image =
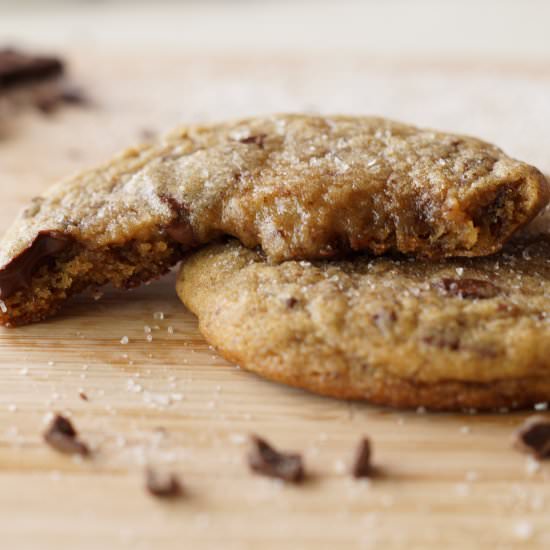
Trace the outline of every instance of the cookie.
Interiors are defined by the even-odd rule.
[[[507,157],[500,149],[475,139],[420,129],[380,118],[280,115],[220,124],[181,128],[157,143],[131,149],[105,165],[68,179],[34,201],[10,230],[0,246],[0,274],[1,324],[15,325],[38,320],[54,313],[69,295],[107,283],[128,288],[162,275],[181,258],[185,251],[227,234],[237,237],[247,247],[261,246],[272,261],[324,258],[355,250],[396,251],[425,257],[476,256],[494,252],[548,201],[548,182],[535,168]]]
[[[542,235],[538,231],[518,237],[497,255],[480,258],[460,258],[432,261],[401,256],[375,257],[363,254],[346,261],[290,261],[271,266],[259,252],[247,249],[234,240],[226,244],[215,244],[193,254],[183,263],[177,286],[178,294],[186,306],[198,316],[201,333],[224,357],[261,376],[324,395],[350,399],[362,399],[378,404],[405,408],[416,407],[439,410],[519,408],[550,399],[550,230]]]

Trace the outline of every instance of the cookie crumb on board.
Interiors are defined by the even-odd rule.
[[[287,482],[298,483],[302,482],[305,478],[305,474],[303,462],[301,455],[296,453],[285,453],[278,451],[263,439],[255,435],[251,437],[251,443],[252,447],[248,455],[248,463],[251,470],[259,474],[280,479]]]

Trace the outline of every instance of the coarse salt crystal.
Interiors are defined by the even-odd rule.
[[[229,438],[231,442],[232,443],[238,445],[244,444],[246,441],[246,436],[242,434],[237,433],[233,434],[230,434]]]
[[[455,270],[457,275],[460,276],[462,276],[464,273],[464,268],[460,267],[457,267]]]
[[[146,339],[148,342],[152,342],[153,340],[153,336],[151,334],[147,334]]]
[[[533,535],[534,531],[533,525],[529,522],[525,520],[522,520],[515,524],[513,531],[516,538],[522,540],[526,540],[530,539]]]
[[[158,311],[153,314],[153,318],[156,320],[163,320],[164,318],[164,314],[162,311]]]
[[[471,482],[476,481],[478,478],[478,473],[474,471],[468,471],[467,473],[466,471],[465,477],[466,481]]]
[[[128,344],[129,343],[129,339],[128,336],[123,336],[120,341],[121,344],[124,345]]]
[[[529,475],[533,475],[538,471],[540,470],[540,462],[538,461],[534,458],[530,456],[528,456],[526,460],[526,466],[525,464],[526,473]]]
[[[2,312],[3,313],[7,313],[8,310],[6,305],[3,300],[0,300],[0,309]]]
[[[339,459],[335,461],[334,466],[334,471],[339,474],[340,474],[344,473],[346,469],[346,465],[344,461],[340,459]]]
[[[537,403],[534,405],[534,409],[538,411],[543,411],[548,409],[548,403],[546,402],[540,402],[542,403]]]

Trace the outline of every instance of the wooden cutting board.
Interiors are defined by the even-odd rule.
[[[76,299],[57,317],[42,324],[0,332],[0,528],[2,548],[79,549],[116,548],[263,549],[408,548],[547,548],[550,543],[548,465],[535,463],[511,448],[511,434],[526,414],[463,415],[404,412],[322,398],[264,381],[233,367],[211,350],[198,332],[195,320],[176,299],[173,277],[129,293],[107,290],[100,300],[90,296]],[[546,68],[426,63],[358,58],[248,58],[171,55],[112,55],[84,51],[71,53],[72,80],[82,84],[94,103],[89,108],[67,108],[49,117],[27,110],[3,123],[0,144],[0,230],[4,230],[22,205],[56,179],[107,157],[118,149],[182,122],[288,110],[374,112],[423,124],[477,134],[550,171],[548,100],[550,73]],[[289,487],[250,474],[245,464],[246,442],[250,433],[260,434],[282,448],[303,452],[310,478],[302,487]],[[53,410],[68,414],[95,451],[91,460],[75,460],[55,453],[41,441],[45,422]],[[143,470],[147,463],[179,472],[185,486],[185,497],[174,503],[157,501],[144,492]],[[356,482],[347,474],[355,446],[362,435],[369,435],[382,476],[369,482]]]

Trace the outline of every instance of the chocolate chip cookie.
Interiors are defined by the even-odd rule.
[[[519,408],[550,399],[550,209],[545,221],[543,216],[499,253],[489,257],[430,260],[401,256],[383,257],[361,254],[349,260],[291,261],[271,266],[260,252],[247,249],[235,241],[210,246],[189,256],[183,264],[177,288],[183,303],[198,316],[201,331],[224,357],[261,376],[326,395],[399,407],[424,407],[435,410]]]
[[[64,181],[33,201],[0,244],[0,323],[14,325],[40,320],[54,313],[69,295],[108,283],[128,288],[162,275],[190,249],[225,235],[235,236],[247,247],[260,246],[272,261],[327,258],[354,251],[410,253],[419,257],[477,256],[495,252],[519,228],[528,222],[549,199],[548,183],[536,168],[507,157],[500,149],[476,139],[417,128],[380,118],[333,116],[279,115],[220,124],[180,128],[159,142],[129,150],[108,163]]]

